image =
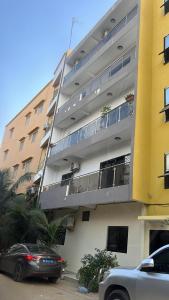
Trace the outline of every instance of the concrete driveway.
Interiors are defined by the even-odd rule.
[[[94,294],[83,295],[77,292],[77,287],[72,283],[66,280],[62,280],[55,284],[51,284],[44,280],[31,279],[27,280],[22,283],[18,283],[14,281],[10,277],[0,274],[0,300],[57,300],[98,300],[98,295]]]

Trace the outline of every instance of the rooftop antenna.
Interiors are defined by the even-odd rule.
[[[70,34],[69,47],[68,49],[70,49],[72,41],[73,31],[73,30],[75,23],[78,23],[78,20],[74,17],[72,17],[71,28]]]

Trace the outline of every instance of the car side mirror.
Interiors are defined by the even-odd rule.
[[[148,259],[144,259],[141,263],[141,266],[140,267],[145,269],[148,268],[153,268],[154,266],[154,259],[150,258],[146,258]]]

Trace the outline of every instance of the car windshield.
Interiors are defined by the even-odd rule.
[[[28,248],[30,252],[38,254],[43,254],[43,253],[47,254],[45,253],[52,254],[56,254],[54,251],[47,247],[38,245],[30,245],[26,247]]]

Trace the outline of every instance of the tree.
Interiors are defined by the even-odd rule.
[[[37,203],[30,201],[30,199],[27,199],[26,195],[17,195],[16,192],[17,188],[25,181],[30,181],[32,174],[28,173],[19,178],[16,183],[12,183],[10,177],[9,170],[2,170],[0,173],[0,248],[6,248],[10,246],[15,243],[21,243],[28,242],[35,243],[38,241],[51,247],[58,242],[60,232],[64,218],[57,220],[51,220],[49,221],[44,211],[41,210]]]

